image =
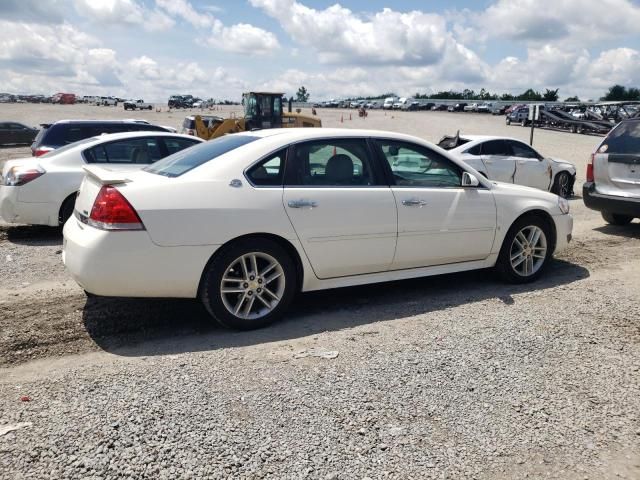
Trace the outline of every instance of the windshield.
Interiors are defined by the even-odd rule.
[[[169,177],[177,177],[199,166],[235,149],[259,139],[259,137],[244,135],[232,135],[234,134],[221,137],[217,139],[202,143],[186,149],[169,156],[143,169],[148,172]]]

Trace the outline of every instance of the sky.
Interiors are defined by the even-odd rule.
[[[311,0],[0,0],[0,92],[44,94],[71,92],[80,95],[104,95],[160,101],[173,94],[190,94],[204,98],[239,100],[243,91],[270,90],[292,95],[304,84],[314,101],[394,92],[402,96],[446,90],[484,89],[499,93],[520,93],[527,89],[559,88],[560,99],[577,94],[583,100],[600,98],[612,84],[640,87],[640,0],[381,0],[328,2]]]

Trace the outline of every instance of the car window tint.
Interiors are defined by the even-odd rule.
[[[460,187],[462,172],[460,168],[446,158],[430,149],[409,143],[390,140],[379,140],[377,141],[391,169],[396,186],[423,187]]]
[[[224,136],[207,142],[196,145],[191,148],[180,151],[163,159],[148,167],[144,168],[144,171],[169,177],[177,177],[199,166],[215,159],[231,151],[257,140],[260,137],[238,134]]]
[[[513,152],[513,156],[521,158],[539,159],[540,157],[537,152],[527,145],[523,143],[515,141],[508,141],[509,146],[511,147]]]
[[[259,186],[278,186],[282,185],[283,181],[286,150],[281,150],[265,159],[252,167],[247,172],[247,176],[254,185]]]
[[[293,173],[290,184],[302,186],[364,186],[373,185],[374,181],[366,142],[362,139],[329,139],[302,143],[295,146],[295,154],[292,163]]]
[[[85,157],[88,163],[137,164],[150,164],[162,158],[162,153],[156,138],[136,138],[117,141],[97,146],[85,152]]]
[[[631,120],[633,121],[621,122],[618,127],[617,127],[612,130],[602,144],[599,151],[602,151],[602,147],[606,146],[605,153],[614,154],[640,154],[640,121]]]
[[[512,156],[512,150],[508,146],[506,142],[502,140],[490,140],[482,144],[482,155],[507,156]]]
[[[198,141],[180,138],[163,137],[162,139],[169,155],[185,149],[200,143],[202,143]]]
[[[478,144],[471,148],[466,151],[466,153],[472,155],[477,156],[481,155],[481,148],[482,144]]]

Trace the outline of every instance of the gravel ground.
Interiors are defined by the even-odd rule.
[[[487,271],[304,294],[284,321],[268,329],[245,333],[229,332],[212,325],[197,301],[87,299],[60,264],[61,239],[59,229],[0,226],[0,478],[290,478],[351,479],[377,478],[492,479],[533,478],[584,479],[640,479],[640,222],[624,228],[608,226],[578,198],[571,201],[575,221],[574,240],[539,282],[525,286],[503,285]],[[460,128],[466,133],[507,134],[525,139],[528,129],[504,126],[501,118],[462,114],[373,112],[367,120],[348,120],[349,111],[320,111],[325,125],[362,126],[408,131],[433,141]],[[536,130],[536,146],[545,153],[576,162],[581,185],[585,160],[599,138]],[[52,120],[71,110],[74,117],[123,116],[116,109],[79,106],[20,106],[38,110],[13,112],[16,120]],[[178,122],[184,113],[150,113],[160,123]],[[25,149],[0,149],[0,160],[20,155]]]

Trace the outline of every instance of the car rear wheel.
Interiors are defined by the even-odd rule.
[[[555,194],[564,198],[569,198],[572,192],[571,177],[568,172],[559,172],[556,176],[552,185],[551,192]]]
[[[201,294],[201,298],[209,313],[222,325],[228,328],[247,330],[263,327],[272,323],[281,317],[291,303],[297,287],[295,264],[287,252],[277,243],[268,239],[247,239],[228,246],[214,258],[205,273]]]
[[[526,119],[522,119],[521,121],[521,125],[522,127],[526,127],[527,125],[527,121]]]
[[[510,283],[526,283],[536,280],[545,268],[552,253],[552,240],[550,228],[547,222],[540,216],[530,215],[518,219],[509,230],[504,240],[496,266],[497,271],[501,278]]]
[[[608,223],[613,225],[617,225],[621,226],[629,224],[633,219],[633,217],[611,213],[612,212],[601,212],[603,219]]]
[[[510,125],[511,124],[511,120],[508,118],[506,118],[506,125]]]
[[[66,222],[73,214],[74,208],[75,206],[76,194],[72,194],[64,201],[60,209],[59,216],[59,223],[62,227]]]

